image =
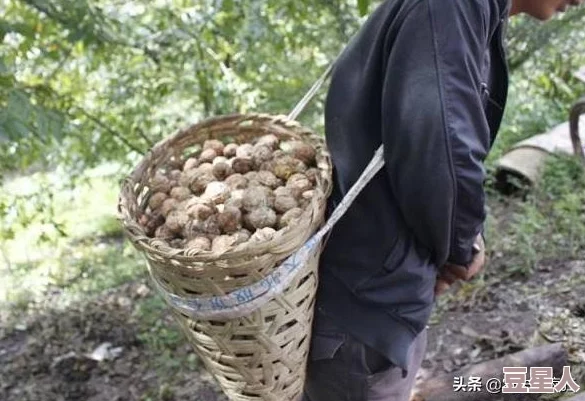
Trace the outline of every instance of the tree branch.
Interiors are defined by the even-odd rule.
[[[86,111],[85,109],[75,106],[78,111],[89,119],[97,125],[102,128],[108,132],[113,136],[118,139],[130,149],[142,155],[146,154],[144,151],[135,146],[131,143],[121,134],[114,130],[108,126],[102,121],[97,117]]]
[[[55,21],[66,28],[78,33],[83,34],[83,30],[79,29],[79,25],[78,21],[71,21],[56,9],[52,9],[45,3],[34,0],[19,0],[22,2],[33,8],[47,17]],[[152,60],[156,65],[160,64],[160,57],[156,52],[141,45],[126,41],[120,38],[113,37],[97,26],[99,28],[93,32],[102,44],[106,43],[119,46],[141,51],[146,56]]]
[[[533,56],[538,50],[548,46],[554,37],[558,34],[565,32],[571,28],[570,24],[581,19],[585,19],[585,8],[577,9],[571,14],[561,20],[555,21],[554,25],[548,25],[544,28],[540,28],[541,30],[540,34],[535,37],[530,36],[531,40],[529,41],[526,49],[520,52],[518,56],[509,58],[509,67],[511,72],[512,72],[519,68]],[[518,35],[523,32],[511,32],[511,35]]]

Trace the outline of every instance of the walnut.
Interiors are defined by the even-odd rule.
[[[155,236],[155,232],[160,226],[164,224],[165,220],[164,216],[158,211],[154,211],[154,212],[144,215],[141,223],[145,230],[146,235],[150,237]]]
[[[283,156],[274,160],[273,173],[279,178],[287,180],[294,174],[306,171],[306,165],[301,161],[297,159],[290,156]]]
[[[214,177],[212,171],[213,168],[211,164],[205,164],[193,169],[183,172],[179,180],[180,186],[188,188],[196,194],[199,194],[204,191],[208,183],[214,181]]]
[[[236,150],[236,158],[242,158],[251,159],[253,154],[253,145],[249,144],[241,144]]]
[[[293,157],[301,161],[308,166],[314,165],[315,163],[316,152],[314,148],[310,145],[301,141],[293,141],[291,144],[291,152]]]
[[[232,173],[233,171],[229,164],[225,162],[219,162],[219,163],[213,165],[213,174],[216,179],[220,180],[224,180],[229,177]]]
[[[233,171],[237,173],[244,174],[248,172],[253,169],[253,162],[251,158],[237,157],[232,161],[232,167]]]
[[[191,192],[188,188],[180,186],[179,186],[172,189],[170,194],[172,198],[173,198],[180,202],[189,199],[191,196]]]
[[[274,209],[279,213],[284,213],[291,209],[298,207],[298,203],[296,199],[291,195],[292,196],[277,196],[275,199],[274,205]]]
[[[232,190],[245,189],[247,186],[248,181],[247,180],[243,175],[239,173],[235,173],[226,178],[224,182]]]
[[[204,151],[208,149],[213,149],[217,156],[223,154],[225,145],[219,140],[214,139],[210,139],[205,141],[204,142],[202,148]]]
[[[222,232],[225,233],[230,234],[235,232],[241,228],[241,218],[242,218],[240,209],[232,206],[226,206],[222,212],[218,214],[218,223]]]
[[[205,236],[211,239],[216,236],[221,234],[217,218],[217,215],[214,214],[204,220],[193,219],[188,221],[182,231],[182,236],[188,239],[192,239],[200,236]]]
[[[173,170],[169,173],[169,179],[172,181],[178,182],[180,179],[183,173],[181,170],[177,169]]]
[[[191,157],[192,158],[187,159],[183,166],[183,171],[187,171],[195,168],[199,165],[199,161],[195,158]]]
[[[230,143],[225,146],[223,151],[223,155],[228,158],[232,158],[236,156],[236,152],[239,146],[240,145],[238,145],[234,143]]]
[[[279,145],[279,140],[277,136],[273,134],[269,134],[263,136],[258,139],[255,145],[262,145],[267,146],[273,151],[277,149]]]
[[[310,181],[305,174],[298,173],[291,175],[287,181],[286,186],[292,189],[295,193],[300,192],[302,193],[309,190],[313,188],[313,186]]]
[[[276,226],[277,216],[274,210],[268,207],[258,207],[245,216],[245,222],[249,229],[253,228],[255,229],[259,228],[272,227]]]
[[[199,157],[199,162],[202,163],[212,163],[215,157],[219,156],[218,155],[214,149],[209,148],[202,151]]]
[[[230,194],[230,189],[225,183],[217,181],[213,181],[208,184],[202,197],[203,198],[212,200],[216,204],[224,203],[229,198]]]
[[[182,211],[175,210],[170,212],[166,219],[165,224],[172,233],[180,233],[186,225],[188,221],[188,216]]]
[[[149,207],[153,210],[158,209],[168,197],[166,193],[160,192],[158,192],[153,194],[150,198],[148,203]]]
[[[217,207],[213,201],[209,199],[194,196],[185,202],[184,207],[184,211],[192,217],[198,218],[192,213],[192,209],[196,207],[197,205],[201,205],[205,206],[210,209],[212,214],[217,212]],[[208,216],[204,217],[207,218]]]
[[[259,171],[256,176],[256,180],[261,184],[267,187],[274,189],[282,185],[282,181],[275,176],[272,172],[268,171]]]
[[[286,152],[280,149],[278,149],[273,152],[273,160],[275,160],[284,157],[282,156],[286,156]]]
[[[188,188],[190,187],[192,181],[200,174],[197,170],[198,169],[192,169],[186,171],[182,173],[178,181],[180,186],[182,186]]]
[[[194,194],[199,195],[205,191],[209,185],[215,181],[215,177],[211,174],[205,173],[196,176],[194,180],[191,183],[189,187]]]
[[[187,222],[182,231],[182,236],[188,240],[191,240],[198,237],[202,237],[207,236],[203,226],[203,220],[193,219]]]
[[[201,164],[200,164],[197,169],[202,173],[207,174],[212,174],[213,170],[213,166],[212,162],[206,162]]]
[[[308,169],[305,173],[305,175],[309,180],[313,186],[315,186],[321,174],[320,170],[317,168],[312,167]]]
[[[292,188],[284,186],[282,186],[277,188],[273,191],[273,192],[275,196],[293,196],[294,198],[294,193]],[[300,193],[299,196],[300,198]]]
[[[270,189],[265,187],[260,186],[257,186],[246,189],[243,194],[242,203],[243,209],[249,212],[259,207],[271,207],[274,203],[274,195]]]
[[[243,195],[245,191],[243,190],[233,190],[230,197],[226,202],[225,205],[226,209],[228,207],[233,207],[239,209],[243,208]]]
[[[244,173],[244,177],[249,181],[253,181],[251,180],[257,181],[258,173],[257,171],[251,171],[245,174]]]
[[[262,162],[258,168],[258,171],[266,171],[273,172],[276,164],[274,160],[270,160],[268,161]]]
[[[172,211],[176,209],[179,203],[176,199],[172,198],[167,198],[163,203],[160,208],[160,211],[162,215],[166,218],[169,214]]]
[[[223,163],[228,163],[228,158],[227,158],[223,156],[218,156],[213,160],[212,165],[215,166],[216,164]]]
[[[264,146],[260,145],[261,146],[255,146],[252,153],[252,157],[255,167],[258,168],[265,162],[272,160],[272,150],[268,146]]]
[[[221,231],[219,225],[218,219],[218,215],[214,214],[215,215],[212,215],[203,222],[203,229],[206,234],[213,235],[213,236],[217,235],[221,235]]]
[[[171,189],[170,180],[166,177],[163,175],[159,173],[157,173],[151,180],[149,185],[150,189],[153,193],[160,192],[165,193],[169,193]]]
[[[244,196],[245,190],[246,189],[236,189],[238,190],[234,190],[231,192],[231,196],[230,199],[242,200]]]
[[[198,203],[189,206],[186,211],[189,217],[196,219],[202,220],[206,219],[215,213],[214,209],[202,203]]]
[[[180,157],[176,155],[172,157],[171,157],[166,163],[165,167],[171,170],[177,169],[181,169],[184,163],[184,160]]]

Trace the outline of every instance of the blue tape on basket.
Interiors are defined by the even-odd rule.
[[[159,281],[149,266],[150,275],[158,291],[174,309],[194,319],[226,319],[240,317],[245,315],[260,307],[284,290],[293,280],[296,274],[309,260],[326,234],[343,215],[360,192],[382,167],[384,163],[383,158],[383,147],[381,146],[376,152],[374,156],[358,180],[348,192],[320,230],[315,234],[271,273],[259,281],[250,285],[221,296],[207,297],[182,297],[169,292]]]

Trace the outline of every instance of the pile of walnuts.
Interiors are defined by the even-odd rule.
[[[204,251],[221,252],[248,241],[269,241],[278,230],[284,229],[300,217],[313,198],[317,177],[320,173],[316,165],[316,150],[310,145],[301,141],[280,141],[274,134],[260,137],[251,143],[239,144],[232,143],[226,144],[218,140],[208,140],[203,143],[200,152],[191,155],[164,172],[157,172],[148,184],[151,193],[145,214],[139,220],[148,236],[164,240],[172,247]]]

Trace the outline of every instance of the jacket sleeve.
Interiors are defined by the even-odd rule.
[[[475,0],[455,1],[420,0],[410,9],[398,31],[388,43],[382,98],[382,139],[385,150],[385,163],[392,189],[404,219],[420,243],[429,248],[438,266],[448,262],[464,265],[471,263],[474,240],[482,231],[486,215],[484,188],[485,170],[483,164],[490,146],[490,131],[484,112],[481,92],[482,66],[488,46],[487,23],[489,17],[486,3]]]

